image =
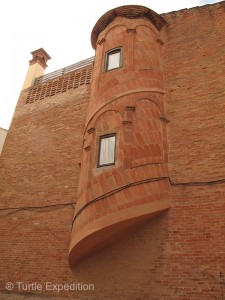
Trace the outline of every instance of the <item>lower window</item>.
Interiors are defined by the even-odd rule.
[[[104,166],[111,165],[115,164],[115,152],[116,138],[116,134],[112,134],[108,135],[100,136],[99,147],[98,163],[98,167]]]

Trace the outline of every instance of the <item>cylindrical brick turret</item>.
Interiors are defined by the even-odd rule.
[[[72,266],[78,261],[115,242],[122,237],[128,228],[132,228],[144,220],[156,214],[166,210],[170,207],[167,163],[168,155],[167,147],[166,120],[163,103],[164,87],[161,52],[162,43],[158,37],[160,29],[165,25],[164,20],[153,11],[143,6],[130,5],[113,9],[101,17],[93,28],[91,39],[92,45],[96,50],[90,99],[83,142],[83,153],[77,203],[74,218],[70,250],[69,261]]]

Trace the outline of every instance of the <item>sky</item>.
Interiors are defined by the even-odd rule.
[[[40,0],[36,1],[24,0],[7,0],[1,1],[0,8],[0,35],[1,45],[0,56],[2,69],[1,74],[0,113],[0,127],[8,129],[10,125],[18,98],[29,66],[29,61],[32,57],[31,52],[40,48],[44,48],[46,52],[50,55],[52,59],[48,61],[48,66],[45,71],[46,74],[70,65],[95,55],[94,51],[91,46],[90,37],[92,29],[99,18],[109,10],[120,6],[133,4],[146,6],[160,14],[187,8],[220,2],[213,0],[106,0],[102,1],[86,0],[79,1],[71,0]]]

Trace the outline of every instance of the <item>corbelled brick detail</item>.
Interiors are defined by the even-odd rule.
[[[92,46],[95,50],[97,41],[99,33],[102,31],[117,17],[124,17],[130,19],[140,18],[144,19],[145,18],[152,22],[157,29],[160,30],[165,24],[165,20],[159,15],[150,9],[146,7],[138,5],[125,5],[127,6],[122,6],[111,10],[104,14],[98,21],[94,27],[92,31],[91,38]]]

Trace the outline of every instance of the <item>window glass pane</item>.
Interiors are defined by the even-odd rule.
[[[99,164],[100,166],[110,164],[114,164],[115,160],[115,136],[111,136],[107,137],[101,138],[100,143],[100,149]]]
[[[120,50],[114,53],[108,54],[108,66],[107,70],[110,70],[115,68],[119,68],[120,66]]]

